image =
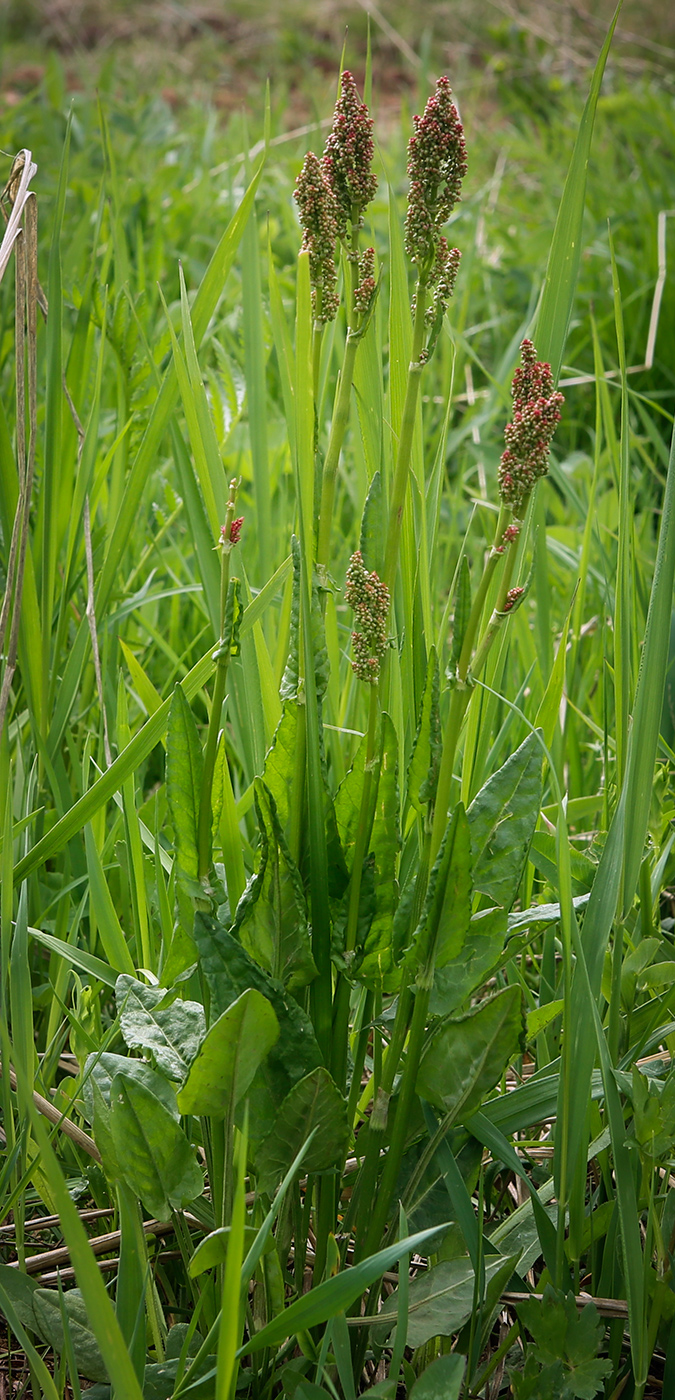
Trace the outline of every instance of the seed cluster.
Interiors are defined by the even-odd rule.
[[[499,470],[499,487],[502,501],[513,509],[515,517],[522,517],[527,500],[535,482],[547,474],[551,440],[557,424],[561,420],[560,408],[564,402],[564,395],[554,390],[550,364],[537,360],[535,347],[528,338],[521,344],[521,364],[515,371],[512,387],[512,395],[514,407],[513,420],[506,427],[504,433],[506,448],[502,455]]]
[[[405,236],[406,251],[422,273],[438,281],[447,261],[447,252],[441,255],[441,267],[437,268],[440,231],[460,197],[461,183],[467,169],[466,149],[462,125],[455,107],[448,78],[443,76],[437,80],[435,92],[428,100],[423,115],[413,117],[415,132],[408,144],[408,173],[410,180]],[[453,250],[458,262],[460,254]]]
[[[306,156],[295,186],[294,196],[299,208],[300,220],[303,231],[303,249],[309,250],[310,277],[315,318],[321,322],[329,322],[337,314],[339,300],[335,290],[336,279],[335,249],[338,233],[337,206],[333,192],[324,172],[323,165],[311,150]]]
[[[360,315],[368,312],[377,287],[374,275],[374,248],[366,248],[359,257],[359,273],[360,281],[354,293],[354,305],[356,310]]]
[[[388,647],[387,627],[390,599],[389,589],[380,579],[375,571],[369,572],[365,568],[361,552],[357,550],[351,557],[346,576],[345,599],[354,612],[359,630],[354,630],[352,638],[354,650],[353,671],[358,678],[374,685],[379,678],[381,663]]]
[[[335,107],[332,127],[327,140],[322,162],[323,171],[334,195],[336,203],[339,237],[345,237],[347,223],[358,220],[376,192],[377,181],[371,170],[374,149],[373,136],[373,122],[366,105],[360,102],[353,76],[350,71],[344,70],[341,76],[341,93]]]

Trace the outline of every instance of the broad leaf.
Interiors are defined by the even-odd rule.
[[[513,1056],[524,1049],[524,1024],[521,989],[511,985],[461,1019],[444,1022],[426,1043],[417,1080],[417,1090],[420,1095],[453,1119],[464,1118],[477,1111],[484,1096],[499,1080]]]
[[[531,733],[520,747],[488,781],[475,797],[467,812],[471,835],[475,887],[509,910],[516,897],[541,806],[542,792],[542,751],[537,733]]]
[[[320,1172],[343,1166],[350,1135],[346,1103],[325,1067],[319,1067],[296,1084],[282,1104],[272,1131],[262,1143],[256,1156],[259,1187],[270,1195],[289,1167],[311,1131],[319,1129],[303,1161],[304,1170],[308,1173]]]
[[[254,1079],[250,1095],[250,1131],[252,1140],[259,1140],[270,1131],[282,1102],[294,1084],[322,1062],[310,1019],[292,995],[253,961],[234,937],[209,915],[197,912],[193,934],[199,950],[201,969],[210,993],[212,1019],[218,1017],[249,987],[254,988],[270,1001],[279,1023],[279,1039],[270,1051]]]
[[[222,1117],[232,1109],[247,1092],[257,1070],[279,1035],[279,1024],[270,1002],[258,991],[249,988],[226,1010],[210,1028],[190,1068],[186,1082],[178,1093],[178,1106],[182,1114],[193,1114],[199,1116]]]
[[[436,968],[433,987],[430,996],[429,1011],[432,1016],[446,1016],[459,1008],[481,987],[500,965],[504,957],[507,928],[507,915],[504,909],[496,908],[476,914],[471,920],[468,934],[458,955],[440,969]]]
[[[406,1343],[408,1347],[417,1348],[434,1336],[448,1336],[460,1329],[471,1315],[474,1303],[474,1271],[470,1260],[464,1257],[442,1262],[414,1278],[409,1284],[408,1317]],[[381,1346],[390,1334],[389,1343],[394,1344],[398,1305],[397,1288],[385,1302],[372,1329],[372,1335]],[[490,1256],[486,1261],[485,1272],[487,1281],[504,1265],[503,1256]]]
[[[129,1048],[140,1048],[150,1052],[157,1068],[173,1080],[183,1081],[205,1034],[205,1019],[203,1009],[199,1003],[176,999],[176,994],[159,987],[150,987],[123,973],[117,980],[115,992],[122,1034]]]
[[[112,1080],[118,1075],[141,1082],[158,1098],[178,1122],[180,1116],[177,1105],[175,1090],[163,1075],[154,1070],[146,1060],[135,1059],[108,1052],[94,1052],[87,1057],[84,1067],[82,1092],[87,1118],[91,1124],[94,1120],[94,1084],[98,1087],[105,1105],[109,1107]]]
[[[172,1208],[185,1207],[203,1191],[203,1176],[188,1138],[161,1102],[143,1084],[118,1076],[112,1081],[110,1127],[115,1153],[125,1180],[131,1189],[139,1196],[147,1210],[162,1220],[169,1220]]]
[[[455,1353],[439,1357],[429,1365],[414,1384],[410,1392],[411,1399],[418,1400],[459,1400],[466,1363],[465,1357]]]
[[[176,684],[169,713],[167,736],[166,777],[167,796],[174,830],[178,871],[189,882],[198,882],[198,819],[203,761],[201,746],[193,714],[180,684]]]
[[[78,1372],[90,1380],[102,1382],[107,1381],[108,1373],[97,1341],[91,1329],[84,1300],[79,1289],[72,1289],[62,1294],[63,1305],[68,1319],[68,1327]],[[61,1309],[61,1301],[58,1291],[54,1289],[38,1288],[32,1296],[38,1330],[46,1342],[59,1354],[63,1352],[65,1344],[64,1325]]]

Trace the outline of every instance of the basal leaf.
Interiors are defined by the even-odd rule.
[[[469,1258],[457,1258],[440,1263],[415,1278],[409,1283],[408,1316],[406,1343],[408,1347],[417,1348],[434,1336],[448,1336],[460,1329],[470,1316],[474,1303],[474,1271]],[[398,1304],[398,1290],[394,1290],[382,1307],[372,1331],[375,1339],[382,1345],[389,1336],[389,1345],[394,1344]],[[486,1279],[490,1279],[500,1268],[504,1261],[502,1255],[490,1257],[486,1262]]]
[[[466,1358],[456,1353],[439,1357],[429,1365],[413,1385],[410,1394],[416,1400],[459,1400],[466,1363]]]
[[[303,1161],[304,1170],[310,1173],[320,1172],[343,1166],[350,1135],[346,1102],[326,1069],[319,1066],[295,1085],[281,1106],[272,1131],[262,1143],[256,1156],[256,1164],[260,1189],[271,1194],[291,1164],[312,1129],[319,1129]]]
[[[233,1108],[247,1092],[257,1070],[279,1035],[279,1024],[270,1002],[256,990],[248,989],[226,1010],[210,1028],[190,1068],[187,1079],[177,1096],[180,1113],[220,1118]]]
[[[293,1085],[322,1062],[310,1019],[294,997],[250,958],[236,938],[207,913],[198,912],[195,918],[194,935],[199,951],[201,970],[210,992],[212,1020],[220,1015],[249,987],[253,987],[270,1001],[279,1023],[279,1039],[270,1051],[254,1079],[249,1097],[251,1138],[258,1141],[270,1131],[280,1106]]]
[[[176,994],[159,987],[150,987],[123,973],[117,980],[115,993],[122,1034],[129,1048],[138,1048],[150,1051],[156,1067],[171,1079],[181,1081],[185,1078],[205,1033],[206,1028],[203,1008],[199,1003],[177,999]]]
[[[102,1382],[107,1381],[108,1373],[97,1341],[90,1327],[85,1302],[79,1289],[75,1288],[63,1293],[62,1299],[68,1320],[68,1328],[78,1372],[90,1380]],[[61,1297],[56,1289],[38,1288],[33,1295],[35,1317],[39,1331],[46,1342],[60,1355],[65,1347],[64,1324],[61,1309]]]
[[[147,1210],[160,1219],[169,1220],[172,1209],[186,1206],[201,1194],[204,1185],[202,1172],[197,1162],[194,1151],[183,1130],[159,1100],[142,1084],[118,1075],[112,1083],[110,1125],[115,1152],[125,1181],[140,1198]]]
[[[105,1104],[109,1107],[112,1080],[119,1074],[143,1083],[164,1105],[177,1122],[180,1116],[177,1105],[175,1089],[162,1074],[158,1073],[146,1060],[131,1058],[109,1052],[95,1052],[88,1056],[84,1065],[82,1094],[89,1123],[94,1121],[94,1084],[98,1088]]]

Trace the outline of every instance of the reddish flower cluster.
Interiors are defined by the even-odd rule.
[[[373,122],[366,105],[360,102],[352,73],[346,70],[341,74],[341,93],[336,104],[331,132],[328,137],[322,161],[323,171],[336,200],[339,237],[344,237],[348,221],[357,222],[376,191],[377,181],[371,170],[374,147],[372,132]]]
[[[323,323],[334,319],[339,303],[335,290],[336,280],[335,247],[338,234],[337,207],[334,195],[320,161],[311,150],[306,156],[295,186],[294,196],[299,207],[300,220],[303,231],[303,249],[309,250],[312,293],[315,317]]]
[[[359,261],[359,271],[360,281],[354,295],[354,302],[355,308],[360,314],[364,314],[369,310],[376,288],[376,283],[374,275],[374,248],[366,248],[360,256]]]
[[[503,608],[504,613],[508,613],[512,611],[521,600],[524,594],[525,590],[523,586],[517,586],[509,590],[506,596]]]
[[[233,546],[239,543],[241,535],[242,528],[244,521],[244,517],[240,517],[232,521],[228,533],[226,524],[221,527],[221,543]]]
[[[421,271],[431,275],[437,258],[441,227],[447,220],[460,197],[461,183],[467,169],[466,149],[462,125],[452,98],[448,77],[442,77],[437,80],[435,93],[429,98],[422,117],[414,116],[415,132],[408,145],[408,172],[410,183],[405,238],[406,250]],[[458,262],[460,255],[453,249]]]
[[[513,421],[506,426],[504,434],[506,445],[499,467],[499,487],[502,501],[513,509],[515,515],[521,518],[529,495],[536,481],[547,474],[551,439],[560,418],[560,408],[564,402],[564,396],[554,390],[550,364],[537,361],[535,347],[528,338],[521,344],[521,364],[515,372],[512,387],[514,408]]]
[[[355,613],[359,629],[353,632],[354,659],[352,663],[354,674],[360,679],[373,684],[377,682],[380,672],[381,661],[387,649],[387,623],[390,601],[389,590],[374,571],[367,572],[360,551],[356,551],[351,557],[346,577],[345,599]]]

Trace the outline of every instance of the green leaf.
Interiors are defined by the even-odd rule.
[[[466,1357],[456,1354],[452,1354],[439,1357],[428,1366],[412,1387],[409,1395],[416,1400],[459,1400],[466,1363]]]
[[[471,579],[467,555],[463,554],[460,566],[455,600],[450,668],[451,673],[455,672],[459,662],[467,626],[471,610]]]
[[[134,964],[112,899],[91,827],[88,823],[85,829],[85,846],[89,884],[90,906],[108,962],[117,971],[134,973]]]
[[[481,987],[501,964],[504,958],[507,929],[507,915],[504,909],[496,908],[474,915],[470,922],[468,934],[460,951],[452,960],[441,968],[435,967],[434,983],[430,996],[429,1011],[432,1016],[446,1016],[461,1007],[473,993]]]
[[[533,837],[530,852],[530,859],[536,870],[548,880],[554,889],[558,888],[558,869],[555,836],[546,831],[536,831]],[[570,848],[570,864],[572,879],[572,888],[575,896],[587,895],[591,888],[598,868],[593,860],[580,851]]]
[[[178,1106],[181,1113],[220,1118],[229,1112],[247,1092],[257,1070],[279,1035],[279,1024],[270,1002],[255,989],[247,989],[211,1026],[192,1063],[185,1083],[178,1094]]]
[[[519,748],[479,791],[467,811],[471,835],[474,885],[509,910],[517,894],[541,806],[542,794],[542,751],[537,733],[530,733]]]
[[[287,659],[279,690],[281,701],[297,698],[300,671],[299,648],[301,560],[300,542],[294,534],[291,540],[291,551],[293,575],[289,645]]]
[[[460,1329],[471,1315],[474,1304],[474,1271],[469,1258],[457,1258],[441,1263],[416,1276],[409,1284],[408,1319],[406,1341],[408,1347],[417,1348],[434,1336],[448,1336]],[[383,1345],[390,1332],[389,1345],[395,1342],[398,1305],[397,1288],[386,1300],[372,1329],[373,1339]],[[490,1279],[504,1265],[503,1255],[486,1258],[486,1279]]]
[[[199,952],[201,969],[210,993],[212,1018],[217,1017],[249,987],[253,987],[270,1001],[279,1023],[279,1039],[270,1051],[254,1079],[250,1096],[250,1127],[252,1140],[259,1140],[270,1131],[280,1105],[293,1085],[322,1062],[310,1019],[295,999],[250,958],[238,941],[211,916],[199,911],[195,916],[194,936]]]
[[[424,815],[426,803],[434,801],[442,748],[442,739],[439,708],[440,681],[438,660],[436,649],[432,646],[429,654],[426,678],[419,721],[407,773],[407,794],[410,801],[420,815]]]
[[[198,1003],[177,999],[176,993],[160,987],[150,987],[123,973],[117,980],[115,993],[122,1034],[129,1048],[149,1050],[157,1068],[172,1079],[181,1081],[185,1078],[205,1033],[206,1028],[203,1007]]]
[[[203,764],[203,755],[193,714],[180,684],[175,685],[169,715],[167,737],[166,776],[167,795],[174,831],[178,868],[183,877],[192,883],[198,881],[198,816]]]
[[[417,1093],[442,1110],[452,1121],[466,1118],[477,1110],[484,1096],[499,1080],[513,1056],[524,1049],[524,1027],[521,989],[518,985],[506,988],[461,1019],[443,1023],[426,1043],[417,1079]]]
[[[624,919],[633,901],[643,854],[653,793],[653,779],[668,661],[675,562],[675,430],[672,439],[665,491],[663,499],[657,555],[633,711],[625,785],[630,819],[625,828],[625,865],[622,896]]]
[[[262,1143],[256,1156],[259,1187],[270,1195],[287,1170],[311,1131],[319,1129],[303,1162],[307,1173],[324,1172],[343,1165],[350,1136],[346,1102],[326,1069],[319,1066],[294,1086],[282,1104],[272,1131]]]
[[[423,913],[407,958],[408,968],[423,968],[433,955],[436,968],[442,968],[460,954],[470,927],[472,886],[470,834],[467,815],[459,802],[450,820],[430,878]]]
[[[78,1372],[90,1380],[103,1382],[108,1380],[108,1373],[97,1341],[90,1326],[84,1299],[80,1290],[76,1288],[63,1293],[62,1299],[68,1320],[68,1327]],[[64,1324],[61,1308],[61,1297],[56,1289],[38,1288],[32,1297],[38,1329],[44,1340],[60,1355],[65,1347]]]
[[[94,1085],[98,1087],[104,1103],[109,1107],[112,1081],[118,1075],[140,1082],[161,1101],[169,1113],[178,1121],[180,1116],[174,1088],[162,1074],[156,1072],[146,1060],[135,1059],[108,1052],[95,1052],[88,1055],[84,1065],[82,1094],[88,1121],[94,1122]]]
[[[227,1256],[231,1235],[231,1226],[217,1228],[198,1243],[189,1263],[189,1276],[194,1279],[207,1270],[225,1263]],[[244,1232],[244,1246],[248,1253],[255,1242],[259,1233],[255,1227],[247,1225]],[[270,1238],[262,1253],[270,1253],[275,1247],[274,1240]]]
[[[534,1040],[554,1019],[563,1013],[564,1001],[559,999],[540,1006],[527,1013],[526,1022],[526,1034],[528,1042]]]
[[[372,874],[374,885],[374,908],[372,920],[365,939],[363,957],[358,969],[358,979],[371,986],[380,987],[395,970],[392,931],[393,918],[398,901],[397,861],[400,844],[399,821],[398,746],[395,728],[388,714],[383,712],[379,778],[369,853],[373,863]]]
[[[39,1286],[38,1282],[34,1279],[15,1268],[3,1263],[0,1267],[0,1286],[11,1302],[13,1308],[21,1323],[33,1331],[37,1331],[36,1320],[33,1305],[33,1297]]]
[[[604,1339],[604,1324],[594,1303],[590,1301],[579,1313],[573,1293],[564,1294],[547,1284],[541,1300],[530,1299],[517,1306],[518,1316],[534,1339],[536,1359],[546,1366],[557,1360],[563,1361],[564,1389],[560,1393],[569,1400],[594,1400],[605,1376],[612,1371],[612,1363],[608,1360],[597,1360],[597,1354]]]
[[[361,524],[359,547],[365,567],[369,572],[374,571],[381,577],[383,562],[383,544],[385,537],[384,507],[381,475],[379,470],[374,473],[370,484],[364,506]]]
[[[140,1198],[148,1211],[162,1220],[169,1220],[172,1209],[186,1206],[202,1193],[204,1183],[202,1171],[196,1160],[194,1151],[184,1132],[164,1106],[144,1085],[119,1075],[112,1082],[110,1123],[113,1145],[125,1181]]]
[[[272,976],[294,992],[308,984],[317,974],[312,956],[304,890],[299,872],[291,856],[277,813],[274,798],[261,780],[256,778],[254,785],[256,811],[261,835],[258,871],[250,881],[239,903],[233,931],[251,957]]]
[[[354,1301],[377,1279],[404,1255],[419,1251],[423,1245],[441,1233],[444,1227],[426,1230],[400,1240],[358,1264],[326,1280],[291,1304],[269,1323],[254,1334],[240,1351],[240,1357],[276,1344],[289,1337],[318,1325],[341,1312],[346,1312]]]

